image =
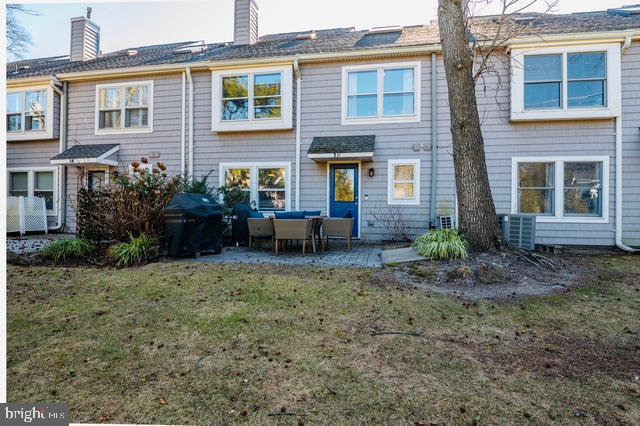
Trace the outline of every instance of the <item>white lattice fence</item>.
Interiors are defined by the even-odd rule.
[[[8,197],[7,202],[7,232],[19,232],[23,234],[30,231],[43,231],[46,233],[48,229],[47,224],[46,204],[45,199],[38,197]]]

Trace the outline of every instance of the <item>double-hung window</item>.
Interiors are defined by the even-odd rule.
[[[566,221],[571,222],[608,222],[608,179],[609,157],[559,157],[557,158],[514,158],[513,163],[513,184],[512,213],[537,215],[540,222]]]
[[[411,122],[420,120],[419,106],[420,102],[420,62],[377,65],[351,66],[343,68],[343,85],[342,124],[382,123],[390,121]]]
[[[53,100],[52,89],[49,87],[40,87],[32,89],[16,91],[9,89],[7,96],[7,109],[6,120],[8,140],[34,139],[47,139],[53,137],[53,118],[48,112],[50,107],[49,103]]]
[[[409,159],[407,160],[388,160],[388,205],[420,205],[420,159]]]
[[[261,211],[283,211],[289,209],[290,178],[289,173],[290,163],[230,163],[220,165],[220,180],[229,189],[238,189],[241,195],[241,201],[254,204]]]
[[[521,50],[516,49],[512,50],[512,120],[538,120],[606,118],[618,116],[621,109],[620,101],[621,93],[621,70],[620,47],[616,44],[602,44],[604,45],[557,47]]]
[[[20,169],[8,169],[8,192],[9,196],[22,197],[33,196],[43,198],[45,201],[47,211],[51,214],[55,211],[56,203],[56,194],[57,190],[56,185],[57,174],[55,168],[43,168],[34,170]]]
[[[96,134],[119,133],[151,132],[153,119],[153,81],[146,82],[132,82],[100,85],[96,86]]]
[[[274,67],[212,72],[213,97],[212,114],[212,131],[240,131],[286,129],[292,128],[292,70],[290,66]]]

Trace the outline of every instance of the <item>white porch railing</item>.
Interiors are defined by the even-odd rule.
[[[47,222],[46,203],[44,198],[36,197],[15,197],[11,196],[7,198],[7,232],[18,232],[22,235],[30,231],[44,231],[46,234],[48,230]]]

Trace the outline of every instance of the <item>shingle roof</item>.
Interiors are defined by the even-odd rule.
[[[68,57],[52,57],[9,63],[7,67],[7,78],[12,79],[72,72],[91,71],[168,64],[186,64],[196,62],[275,57],[303,54],[332,53],[391,48],[426,46],[439,44],[439,33],[437,24],[404,27],[402,31],[369,35],[367,31],[356,31],[352,28],[341,28],[317,30],[315,39],[299,39],[298,36],[308,32],[300,32],[277,34],[262,36],[258,42],[252,45],[235,46],[231,43],[221,43],[209,44],[204,52],[188,53],[175,53],[176,49],[194,43],[193,41],[131,48],[138,52],[134,55],[127,55],[127,49],[106,54],[96,59],[84,62],[70,62]],[[525,26],[522,35],[541,35],[640,29],[640,15],[626,16],[599,11],[595,12],[555,15],[520,14],[519,17],[534,17],[532,21],[521,21],[512,24]],[[494,16],[477,17],[471,27],[478,38],[486,37],[495,30],[498,18]]]
[[[53,157],[51,160],[84,159],[90,159],[97,158],[111,150],[119,146],[119,144],[96,144],[92,145],[76,145]]]
[[[311,145],[308,151],[308,154],[321,154],[364,153],[374,152],[375,148],[375,135],[361,135],[359,136],[343,136],[321,137],[314,137]]]

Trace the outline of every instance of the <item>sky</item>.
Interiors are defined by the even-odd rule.
[[[231,41],[233,37],[233,10],[234,0],[198,0],[102,2],[83,2],[74,0],[63,2],[48,2],[23,0],[27,8],[38,13],[37,15],[20,15],[19,20],[32,36],[33,46],[24,58],[35,58],[68,54],[69,46],[70,18],[85,15],[88,6],[93,8],[92,20],[101,27],[101,49],[104,53],[131,47],[191,40],[203,40],[209,43]],[[424,24],[437,17],[437,0],[258,0],[260,35],[293,31],[354,26],[358,29],[366,29],[376,26]],[[640,0],[560,0],[554,11],[562,13],[597,10],[638,3]],[[497,13],[496,8],[498,2],[489,0],[489,5],[482,10],[483,14]],[[544,0],[538,0],[538,4],[530,10],[545,9]]]

